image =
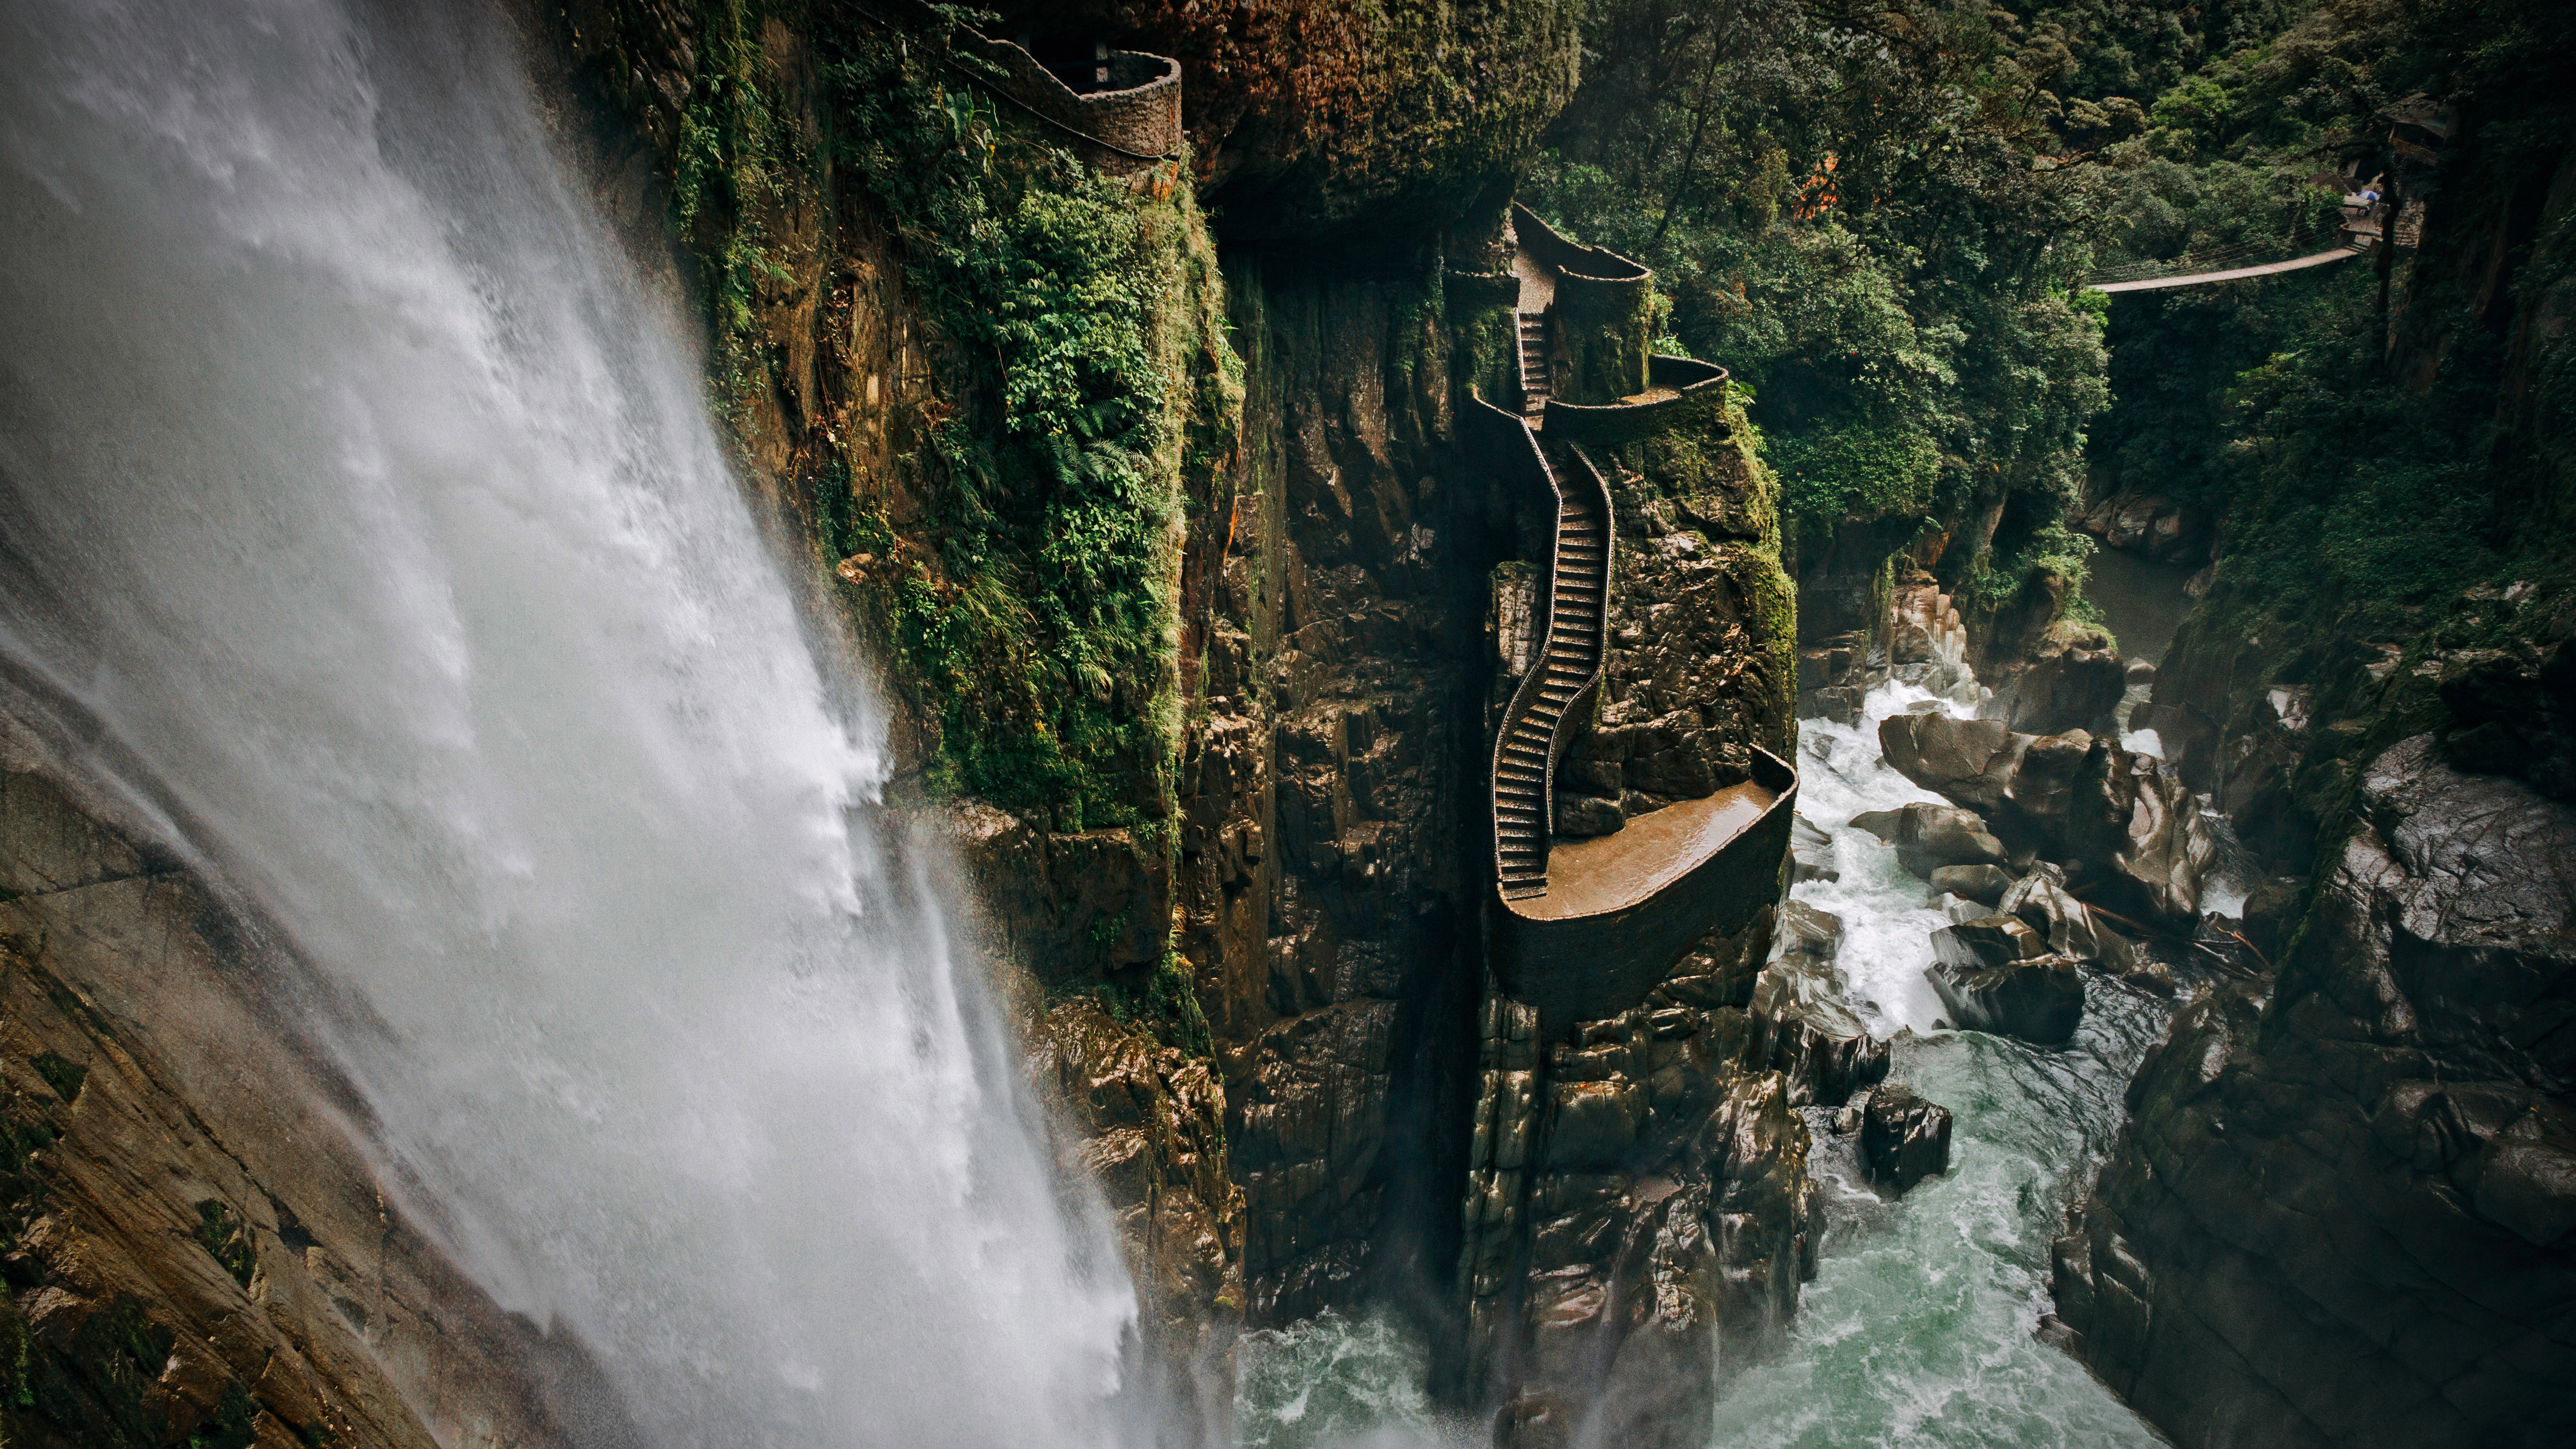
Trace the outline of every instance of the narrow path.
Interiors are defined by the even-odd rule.
[[[2276,274],[2319,266],[2366,254],[2369,246],[2344,245],[2325,252],[2265,265],[2165,278],[2090,284],[2089,289],[2109,293],[2118,293],[2183,287]]]

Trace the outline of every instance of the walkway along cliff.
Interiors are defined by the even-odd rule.
[[[1769,942],[1795,796],[1794,771],[1726,715],[1769,682],[1723,648],[1751,642],[1763,620],[1704,616],[1660,599],[1659,566],[1723,571],[1698,534],[1670,527],[1693,507],[1641,494],[1672,462],[1657,446],[1681,437],[1700,447],[1731,441],[1724,369],[1649,352],[1653,277],[1629,258],[1573,244],[1517,204],[1507,236],[1511,281],[1482,287],[1489,306],[1510,302],[1511,375],[1489,379],[1521,404],[1516,414],[1472,392],[1460,426],[1472,458],[1521,509],[1536,561],[1498,569],[1494,621],[1499,671],[1490,785],[1494,886],[1485,911],[1489,979],[1479,1023],[1484,1045],[1457,1280],[1468,1323],[1454,1390],[1506,1405],[1501,1442],[1539,1444],[1584,1431],[1624,1444],[1686,1443],[1709,1409],[1718,1340],[1743,1353],[1785,1320],[1813,1256],[1805,1134],[1786,1077],[1747,1070],[1750,993]],[[1644,535],[1622,545],[1618,478]],[[1652,674],[1637,667],[1655,626],[1667,664]],[[1697,653],[1692,625],[1714,626],[1716,651]]]

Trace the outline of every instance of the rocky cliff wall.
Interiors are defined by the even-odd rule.
[[[0,1272],[0,1433],[12,1444],[87,1449],[124,1445],[541,1445],[623,1441],[612,1400],[580,1349],[502,1311],[448,1261],[390,1195],[364,1147],[367,1123],[351,1096],[281,1025],[297,970],[200,879],[164,852],[110,825],[53,783],[57,759],[13,720],[0,768]]]
[[[2306,510],[2286,529],[2275,501],[2249,493],[2217,530],[2216,561],[2136,723],[2158,730],[2189,786],[2209,792],[2272,879],[2248,901],[2246,933],[2264,953],[2256,980],[2187,1009],[2131,1089],[2134,1123],[2057,1247],[2057,1304],[2078,1352],[2181,1444],[2513,1444],[2553,1439],[2551,1391],[2568,1380],[2576,1166],[2569,1134],[2567,918],[2576,872],[2568,847],[2569,598],[2563,536],[2547,527],[2566,497],[2563,330],[2572,180],[2563,140],[2471,110],[2426,215],[2420,251],[2391,258],[2393,327],[2378,366],[2365,354],[2335,393],[2445,438],[2446,497],[2494,499],[2495,516],[2436,537],[2484,561],[2492,577],[2426,597],[2416,566],[2356,578],[2341,550],[2416,521],[2330,517],[2406,467],[2409,433],[2389,427],[2384,457],[2318,453],[2276,412],[2257,446],[2279,459],[2332,458],[2331,486],[2301,500],[2289,466],[2252,476]]]
[[[2057,1303],[2075,1351],[2180,1442],[2193,1445],[2476,1445],[2554,1443],[2558,1393],[2576,1369],[2576,1116],[2567,1099],[2576,983],[2566,947],[2576,898],[2576,813],[2510,780],[2463,775],[2442,762],[2429,735],[2383,750],[2361,774],[2355,827],[2325,869],[2304,929],[2277,980],[2210,996],[2186,1010],[2131,1087],[2132,1126],[2055,1251]]]

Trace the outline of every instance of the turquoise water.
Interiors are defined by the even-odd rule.
[[[1435,1411],[1424,1389],[1428,1358],[1421,1343],[1389,1316],[1373,1315],[1356,1319],[1332,1311],[1282,1330],[1247,1333],[1238,1346],[1238,1423],[1243,1449],[1478,1449],[1487,1441],[1480,1425]]]
[[[1782,1355],[1747,1367],[1719,1402],[1716,1446],[1963,1446],[2154,1445],[2158,1437],[2075,1361],[2032,1336],[2038,1317],[2047,1310],[2048,1249],[2070,1194],[2089,1182],[2122,1117],[2121,1094],[2134,1063],[2162,1030],[2165,1006],[2097,977],[2084,1026],[2068,1049],[2047,1052],[1977,1032],[1898,1038],[1892,1075],[1954,1110],[1953,1168],[1891,1205],[1857,1183],[1850,1142],[1820,1132],[1814,1169],[1828,1185],[1828,1237],[1818,1278],[1806,1287],[1790,1344]]]
[[[2075,1361],[2033,1336],[2047,1299],[2049,1247],[2070,1201],[2089,1186],[2122,1121],[2125,1084],[2170,1017],[2171,1004],[2089,972],[2086,1019],[2068,1047],[2045,1051],[2002,1037],[1933,1029],[1940,1007],[1920,976],[1932,959],[1927,932],[1944,922],[1928,886],[1896,865],[1893,851],[1844,824],[1855,813],[1937,798],[1909,784],[1878,759],[1876,722],[1931,696],[1894,684],[1874,693],[1860,728],[1803,721],[1801,813],[1834,836],[1842,879],[1798,885],[1794,895],[1845,919],[1841,966],[1872,1030],[1893,1035],[1892,1077],[1954,1111],[1952,1170],[1891,1203],[1860,1181],[1851,1139],[1834,1136],[1822,1110],[1809,1113],[1816,1143],[1810,1167],[1826,1191],[1827,1223],[1818,1278],[1806,1286],[1788,1343],[1768,1359],[1720,1368],[1729,1380],[1717,1406],[1711,1449],[1819,1449],[2157,1445],[2160,1437]],[[1238,1410],[1243,1444],[1271,1449],[1407,1449],[1485,1444],[1481,1427],[1439,1417],[1422,1391],[1425,1354],[1392,1321],[1328,1317],[1245,1340]]]

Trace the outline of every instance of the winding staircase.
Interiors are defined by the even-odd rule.
[[[1522,431],[1557,500],[1557,520],[1547,580],[1547,606],[1543,621],[1534,621],[1545,643],[1511,700],[1497,737],[1492,783],[1498,885],[1507,900],[1546,894],[1554,766],[1570,739],[1569,722],[1599,683],[1603,671],[1612,517],[1606,485],[1586,454],[1572,444],[1543,445],[1532,425],[1547,399],[1545,314],[1521,313],[1519,319],[1523,397]]]
[[[1548,319],[1545,313],[1517,312],[1520,377],[1522,388],[1522,409],[1525,419],[1540,418],[1551,392],[1546,356]]]

